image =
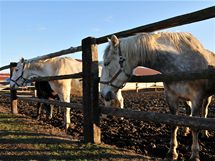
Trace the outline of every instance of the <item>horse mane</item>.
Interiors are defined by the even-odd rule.
[[[205,50],[203,46],[192,34],[185,32],[172,33],[170,32],[160,32],[156,33],[142,33],[126,38],[122,38],[120,41],[121,48],[123,51],[124,55],[128,60],[132,60],[134,59],[134,55],[139,54],[140,54],[138,58],[138,59],[143,61],[145,62],[139,62],[139,64],[141,64],[149,62],[153,63],[153,61],[155,61],[156,56],[161,52],[171,53],[173,52],[178,54],[184,51],[184,49],[200,53],[199,51]]]

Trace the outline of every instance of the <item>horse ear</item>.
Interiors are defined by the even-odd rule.
[[[111,42],[111,39],[107,38],[108,42]]]
[[[111,40],[113,46],[117,46],[119,43],[119,39],[114,35],[112,35]]]
[[[20,61],[22,63],[24,63],[24,58],[22,57]]]

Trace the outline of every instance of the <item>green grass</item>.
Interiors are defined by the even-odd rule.
[[[0,160],[11,160],[9,161],[18,160],[41,160],[45,161],[48,160],[52,161],[59,160],[75,160],[79,161],[92,160],[144,160],[144,157],[142,156],[118,149],[106,145],[84,144],[77,141],[71,141],[67,135],[58,135],[58,131],[48,125],[44,125],[28,118],[21,116],[15,116],[10,114],[0,113]]]

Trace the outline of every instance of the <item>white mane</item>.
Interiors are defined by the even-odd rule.
[[[134,55],[138,55],[138,59],[143,61],[139,62],[139,64],[144,64],[148,62],[149,60],[152,64],[155,60],[155,59],[160,52],[166,53],[166,54],[170,53],[181,54],[186,51],[192,51],[202,53],[203,50],[205,50],[201,43],[194,37],[189,33],[164,33],[160,32],[158,33],[145,33],[137,34],[137,35],[126,38],[121,39],[120,42],[122,52],[126,58],[126,59],[130,60],[134,60]]]

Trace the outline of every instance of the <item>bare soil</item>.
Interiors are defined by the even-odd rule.
[[[109,117],[101,119],[102,139],[103,143],[135,151],[137,153],[142,155],[160,158],[165,158],[168,150],[170,138],[170,126],[163,124],[148,123],[146,122],[133,120],[125,118],[123,119],[117,117],[111,116],[107,116]],[[146,92],[142,90],[137,93],[134,91],[127,91],[122,93],[125,99],[125,108],[130,108],[135,110],[150,111],[164,113],[168,113],[169,111],[164,97],[163,92]],[[203,138],[200,133],[199,137],[200,149],[201,149],[200,156],[201,161],[215,161],[215,131],[209,131],[210,137],[208,138]],[[71,138],[77,140],[83,140],[83,116],[81,112],[77,112],[72,110],[71,113],[71,124],[70,128],[68,132]],[[177,149],[179,153],[179,161],[184,160],[188,160],[191,154],[191,149],[192,139],[191,135],[184,136],[184,129],[180,128],[178,132],[178,141],[179,145]],[[24,114],[33,118],[36,114],[35,103],[28,103],[21,101],[18,102],[19,113]],[[44,116],[40,121],[58,128],[63,130],[63,117],[61,114],[57,114],[55,109],[55,113],[53,119],[47,120]],[[215,100],[213,97],[213,101],[209,107],[209,112],[208,117],[215,117]],[[9,108],[9,99],[4,97],[0,98],[0,104],[4,106]],[[82,103],[82,97],[72,97],[71,102]],[[183,104],[181,102],[179,110],[180,115],[184,115],[185,109]]]

